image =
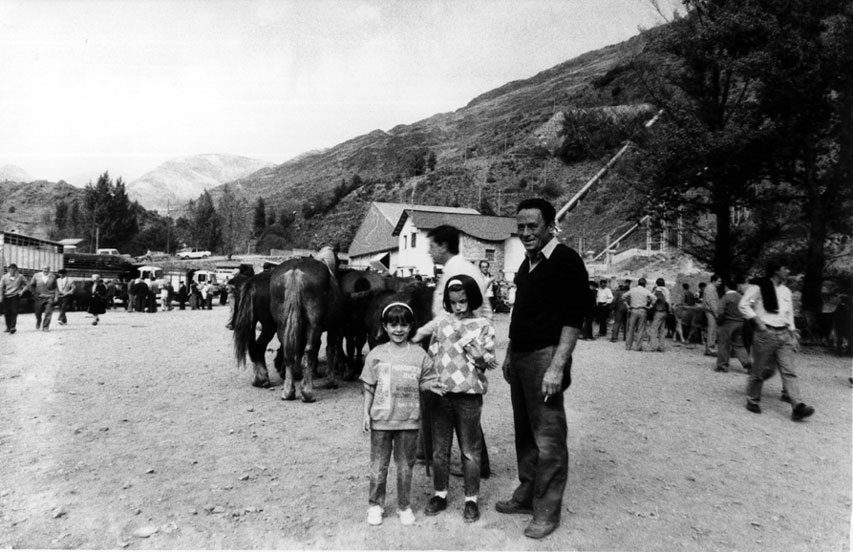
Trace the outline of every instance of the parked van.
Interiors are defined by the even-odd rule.
[[[120,254],[118,250],[113,248],[100,248],[102,249],[97,249],[97,250],[96,254],[101,255],[110,255],[119,256]]]

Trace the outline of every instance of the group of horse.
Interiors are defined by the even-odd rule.
[[[289,259],[269,270],[247,277],[240,284],[232,322],[234,350],[238,365],[245,365],[247,355],[252,363],[254,374],[252,385],[259,387],[271,386],[265,358],[267,347],[275,335],[281,343],[274,361],[275,368],[283,379],[282,400],[296,399],[296,382],[301,379],[300,392],[303,402],[314,402],[314,378],[319,377],[318,360],[322,334],[326,332],[326,388],[337,388],[337,373],[342,373],[345,380],[353,380],[358,377],[363,362],[362,353],[365,343],[373,348],[381,339],[381,310],[391,302],[400,301],[411,306],[418,324],[422,324],[432,318],[431,308],[433,289],[420,279],[388,276],[370,270],[340,269],[333,251],[325,247],[316,256]]]

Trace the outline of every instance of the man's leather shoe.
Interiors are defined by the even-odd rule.
[[[500,501],[496,502],[495,507],[496,511],[503,514],[525,514],[532,515],[533,512],[532,507],[524,505],[513,498],[508,499],[510,500]]]
[[[792,415],[792,420],[799,421],[810,416],[815,412],[814,408],[803,403],[799,403],[793,410]]]
[[[524,535],[529,538],[538,539],[546,537],[559,527],[559,522],[553,522],[532,520],[524,530]]]
[[[480,516],[478,505],[476,502],[470,501],[466,501],[464,507],[463,518],[466,523],[474,522],[478,520]]]
[[[428,516],[432,516],[436,515],[447,508],[447,499],[437,496],[433,496],[427,505],[424,510],[424,514]]]
[[[751,412],[758,414],[761,414],[761,409],[760,407],[757,403],[749,402],[746,405],[746,409]]]

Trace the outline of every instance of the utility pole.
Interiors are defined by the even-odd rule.
[[[167,256],[169,254],[170,246],[170,225],[171,221],[170,216],[170,204],[167,198],[167,229],[166,252]]]

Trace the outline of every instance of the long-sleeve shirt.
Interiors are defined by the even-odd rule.
[[[13,277],[8,273],[0,277],[0,298],[7,297],[15,297],[20,296],[23,291],[27,288],[27,282],[23,275],[19,273]]]
[[[30,283],[31,290],[35,296],[45,299],[55,297],[57,293],[56,278],[51,274],[46,274],[43,272],[39,272],[34,275]]]
[[[429,352],[440,381],[445,384],[447,393],[485,394],[489,385],[483,370],[495,368],[497,364],[495,353],[495,329],[489,320],[482,318],[459,319],[454,317],[439,319],[430,344]],[[475,358],[467,351],[465,346],[473,341],[483,353],[483,357]]]
[[[606,288],[599,288],[596,293],[596,303],[599,305],[610,305],[614,298],[613,294],[610,288],[604,287]]]
[[[703,310],[711,313],[715,315],[718,311],[719,305],[719,299],[716,284],[710,282],[705,288],[702,297],[702,302]]]
[[[776,295],[779,308],[777,313],[772,313],[765,310],[760,287],[756,285],[749,285],[739,303],[739,311],[747,321],[757,317],[766,325],[778,328],[785,327],[791,330],[795,330],[793,302],[790,289],[781,284],[775,286]]]

